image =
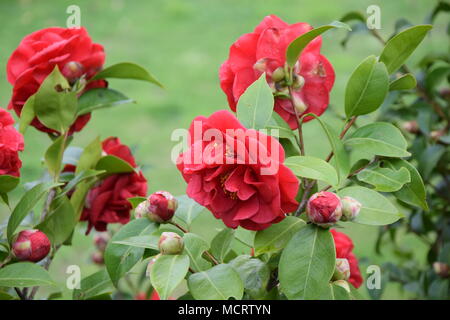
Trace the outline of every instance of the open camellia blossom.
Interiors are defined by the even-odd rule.
[[[106,231],[108,223],[118,223],[125,224],[129,222],[132,207],[127,198],[142,196],[141,197],[145,196],[147,192],[147,182],[141,171],[140,172],[124,173],[111,175],[90,190],[86,198],[85,206],[81,218],[82,221],[88,221],[88,225],[87,234],[93,227],[98,231]],[[127,162],[136,169],[137,166],[135,160],[128,146],[122,144],[118,138],[111,137],[103,141],[102,145],[104,153],[115,156]]]
[[[246,89],[265,72],[267,81],[274,90],[283,89],[273,82],[273,73],[279,67],[283,68],[286,61],[286,51],[289,44],[299,36],[313,29],[308,23],[287,24],[275,15],[271,15],[264,18],[262,22],[257,26],[253,32],[242,35],[230,48],[229,57],[221,66],[219,74],[221,87],[227,96],[229,105],[232,110],[236,111],[237,102]],[[304,82],[297,90],[293,90],[294,99],[302,106],[299,116],[305,113],[313,113],[320,116],[329,105],[329,94],[333,86],[335,78],[334,70],[329,62],[320,52],[322,39],[318,37],[307,45],[299,58],[294,70],[296,76],[301,76]],[[276,96],[274,109],[289,125],[293,130],[298,126],[293,105],[290,98]],[[311,120],[307,117],[305,121]]]
[[[18,177],[20,176],[20,170],[22,163],[19,157],[18,152],[23,151],[24,147],[24,140],[22,135],[13,127],[14,120],[10,114],[4,109],[0,108],[0,175],[10,175]]]
[[[356,288],[360,287],[363,281],[359,268],[357,259],[352,251],[354,246],[352,240],[345,234],[332,229],[331,232],[333,236],[335,244],[336,250],[336,258],[344,258],[348,260],[350,267],[350,277],[348,281]]]
[[[53,27],[40,30],[26,36],[9,58],[7,65],[7,79],[13,87],[13,92],[8,108],[14,110],[18,116],[28,98],[38,91],[41,84],[57,65],[64,76],[71,82],[84,75],[87,81],[102,69],[105,58],[103,47],[99,44],[93,43],[85,28],[65,28]],[[90,119],[90,114],[84,114],[77,119],[70,129],[70,133],[80,131]],[[31,124],[39,130],[44,132],[57,133],[52,129],[45,127],[36,117]],[[86,86],[85,91],[93,88],[106,87],[107,83],[103,80],[98,80],[90,83]]]
[[[189,148],[186,152],[182,153],[177,160],[177,166],[187,183],[187,195],[210,210],[216,218],[222,219],[226,226],[233,228],[240,226],[250,230],[262,230],[283,219],[287,213],[295,211],[298,204],[295,198],[300,184],[292,171],[283,164],[285,156],[283,148],[275,138],[263,134],[255,130],[245,128],[230,111],[221,110],[214,113],[208,118],[201,116],[194,119],[189,130],[190,137]],[[205,137],[212,132],[216,138],[210,139]],[[271,166],[277,169],[263,171]]]

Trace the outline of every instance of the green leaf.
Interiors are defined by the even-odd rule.
[[[347,13],[338,21],[340,21],[345,22],[355,20],[365,23],[366,23],[366,18],[364,14],[364,13],[357,11],[351,11]]]
[[[119,63],[106,68],[98,73],[92,80],[95,80],[109,78],[132,79],[146,81],[154,84],[160,87],[163,87],[161,83],[152,75],[148,71],[142,67],[136,64],[127,62]]]
[[[383,102],[388,92],[389,84],[389,77],[385,65],[377,60],[376,56],[369,56],[354,70],[347,84],[345,94],[345,111],[347,118],[367,114],[372,112],[379,108]]]
[[[61,169],[61,165],[65,147],[66,147],[66,136],[61,136],[56,139],[53,142],[47,150],[46,150],[44,158],[47,168],[51,176],[54,177],[58,175]]]
[[[55,246],[59,245],[65,242],[71,235],[78,221],[75,218],[75,212],[70,201],[67,196],[63,196],[53,201],[50,208],[50,212],[43,222],[40,223],[36,228],[40,230],[46,234],[49,238],[52,244]]]
[[[264,230],[257,232],[255,238],[254,244],[255,248],[255,255],[257,256],[266,253],[272,254],[277,252],[283,249],[292,237],[295,234],[302,228],[306,225],[305,221],[299,218],[292,216],[287,216],[285,219],[278,223],[272,225],[268,228]]]
[[[337,285],[330,283],[329,282],[327,289],[324,290],[321,295],[319,299],[320,300],[350,300],[350,296],[348,292],[343,288]],[[351,286],[350,283],[349,286]]]
[[[388,41],[385,46],[380,56],[380,61],[385,64],[389,73],[390,74],[396,71],[407,59],[422,41],[428,32],[433,27],[430,25],[418,25],[409,28],[399,33]]]
[[[395,170],[388,168],[380,167],[380,163],[369,167],[363,170],[357,174],[357,178],[361,181],[374,186],[376,191],[385,192],[392,192],[400,190],[404,184],[409,183],[411,179],[409,171],[405,168],[400,168],[399,170]]]
[[[76,92],[70,91],[70,86],[66,79],[59,70],[57,65],[54,69],[43,82],[35,95],[34,102],[34,110],[37,117],[46,127],[62,132],[66,131],[74,121],[77,107],[77,97]]]
[[[418,170],[426,182],[430,178],[434,168],[436,168],[437,165],[442,156],[447,152],[447,148],[443,146],[438,144],[430,145],[427,148],[421,152],[419,159]]]
[[[83,300],[92,298],[101,294],[106,290],[110,289],[112,286],[112,284],[106,269],[103,269],[94,273],[89,276],[82,279],[80,283],[80,289],[74,289],[73,294],[73,300]]]
[[[104,171],[92,170],[85,170],[87,171],[82,171],[67,183],[64,187],[62,191],[58,194],[57,198],[61,197],[65,195],[71,190],[76,187],[79,183],[83,182],[83,181],[98,177],[100,175],[106,172]]]
[[[353,198],[360,202],[362,205],[359,215],[353,221],[361,224],[372,225],[385,225],[392,224],[404,216],[399,213],[397,209],[389,200],[379,193],[373,190],[363,187],[357,186],[353,186],[342,189],[338,193],[340,197],[348,196]]]
[[[295,138],[295,134],[293,130],[289,127],[288,123],[275,112],[273,112],[271,118],[266,126],[266,129],[269,130],[269,134],[272,135],[272,130],[278,130],[278,134],[277,137],[280,138],[285,138],[290,139]]]
[[[33,95],[28,98],[23,107],[20,113],[19,122],[19,132],[23,134],[25,134],[26,130],[31,123],[32,121],[35,117],[34,102],[35,104],[35,95]]]
[[[186,275],[189,268],[189,257],[186,255],[162,255],[156,259],[151,269],[150,276],[151,283],[162,300],[167,300]]]
[[[257,80],[246,89],[239,99],[237,106],[237,116],[240,122],[247,128],[257,130],[265,128],[272,116],[274,105],[274,99],[272,91],[266,80],[266,76],[264,72],[258,80]]]
[[[176,198],[178,202],[178,207],[175,213],[175,218],[181,221],[185,224],[188,229],[192,223],[205,208],[186,195],[178,196]]]
[[[209,249],[209,245],[204,239],[197,235],[192,233],[186,233],[183,238],[184,240],[184,252],[189,256],[191,269],[197,272],[200,271],[204,271],[210,268],[211,264],[202,257],[203,253]]]
[[[408,90],[413,89],[416,87],[417,83],[416,79],[413,74],[407,73],[409,74],[405,74],[393,81],[389,84],[389,91]]]
[[[97,88],[86,91],[83,95],[81,95],[78,101],[77,117],[94,111],[100,109],[118,106],[124,104],[130,103],[134,103],[135,101],[129,98],[120,92],[113,89],[105,88]]]
[[[384,161],[390,168],[399,170],[405,168],[410,172],[411,182],[404,185],[399,191],[395,192],[395,196],[400,200],[411,205],[421,208],[428,212],[428,206],[426,200],[426,192],[424,184],[422,179],[416,168],[412,165],[406,161],[402,159],[390,159]]]
[[[322,26],[311,30],[301,35],[291,42],[288,47],[286,53],[286,60],[289,66],[293,67],[298,60],[304,48],[312,41],[323,33],[331,29],[336,28],[344,28],[351,32],[351,28],[346,24],[338,21],[334,21],[328,25]]]
[[[64,163],[62,164],[70,164],[76,166],[84,150],[83,148],[71,146],[69,146],[65,149],[64,153],[62,162]]]
[[[321,159],[315,157],[309,156],[293,156],[295,157],[290,157],[285,160],[285,165],[291,169],[295,175],[299,177],[303,177],[311,179],[323,181],[333,186],[338,185],[338,178],[337,173],[333,166]]]
[[[227,264],[219,264],[206,271],[195,273],[188,278],[188,288],[195,300],[226,300],[232,297],[239,300],[243,297],[244,286],[240,276],[232,267]]]
[[[400,130],[390,123],[382,122],[376,122],[364,126],[357,129],[349,138],[345,140],[344,144],[353,148],[358,149],[359,152],[364,152],[369,154],[390,157],[409,157],[410,153],[406,151],[407,147],[407,142],[401,133]]]
[[[231,243],[234,238],[234,236],[235,230],[230,228],[224,228],[214,237],[211,243],[211,252],[213,256],[221,262],[224,262],[224,260],[231,248]]]
[[[102,145],[99,137],[97,137],[87,145],[80,156],[76,166],[75,174],[78,175],[83,171],[95,168],[102,155]]]
[[[330,231],[313,225],[309,225],[295,234],[282,252],[279,264],[279,273],[278,275],[282,291],[290,300],[297,299],[317,299],[326,288],[334,272],[336,256],[333,238]]]
[[[0,291],[0,301],[12,300],[16,300],[16,298],[8,293],[4,292],[5,291]]]
[[[153,249],[158,250],[158,246],[159,236],[153,235],[147,235],[143,236],[135,236],[131,237],[118,241],[113,241],[114,244],[118,244],[130,246],[135,247]]]
[[[23,288],[21,287],[44,286],[50,285],[53,286],[57,284],[53,281],[48,273],[44,268],[37,264],[28,262],[20,262],[18,263],[10,264],[0,269],[0,287],[16,287]]]
[[[96,170],[104,170],[108,174],[125,173],[129,173],[134,172],[134,168],[126,161],[122,159],[112,155],[107,155],[102,157],[101,157],[96,166]]]
[[[241,255],[230,261],[229,265],[235,269],[240,276],[244,284],[245,291],[252,297],[256,299],[261,298],[267,293],[266,290],[270,277],[270,270],[266,263],[258,259],[252,257],[248,255]]]
[[[147,198],[145,197],[132,197],[127,199],[130,204],[132,205],[132,209],[134,209],[141,203],[147,200]]]
[[[26,192],[19,201],[13,211],[9,219],[7,229],[7,237],[10,243],[12,241],[12,237],[17,228],[25,217],[34,207],[41,198],[51,189],[61,184],[56,184],[47,182],[38,184],[31,189]]]
[[[0,175],[0,194],[5,194],[15,189],[19,183],[20,182],[20,178],[15,176],[7,175]]]
[[[156,225],[144,217],[143,219],[134,220],[123,226],[113,237],[106,248],[104,256],[106,268],[111,279],[114,285],[117,286],[119,280],[140,260],[144,253],[144,248],[128,246],[114,243],[114,242],[124,240],[131,237],[136,236],[150,235],[157,229]]]

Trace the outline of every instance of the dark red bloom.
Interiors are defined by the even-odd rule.
[[[105,58],[103,47],[99,44],[93,43],[85,28],[65,28],[53,27],[37,31],[23,38],[19,45],[9,58],[7,66],[7,77],[13,88],[13,93],[8,108],[14,110],[19,117],[26,100],[37,91],[42,83],[57,65],[61,71],[70,81],[74,81],[74,74],[84,74],[87,80],[91,79],[103,66]],[[70,133],[80,131],[90,119],[90,114],[79,116],[70,129]],[[55,131],[44,126],[36,117],[31,124],[40,131],[55,133]],[[100,80],[89,84],[85,90],[107,86],[106,81]],[[70,67],[76,62],[80,70],[74,73]]]
[[[194,119],[189,130],[190,138],[189,149],[178,157],[177,166],[187,183],[187,195],[210,210],[216,218],[221,219],[228,227],[235,228],[239,226],[252,230],[262,230],[277,222],[284,220],[285,214],[295,210],[298,204],[295,199],[299,186],[299,182],[290,169],[284,165],[284,150],[276,139],[252,129],[246,129],[230,111],[221,110],[213,114],[208,118],[201,116]],[[206,138],[210,134],[214,134],[214,140]]]
[[[147,182],[141,171],[138,173],[134,172],[130,173],[115,174],[108,177],[90,190],[86,198],[86,203],[81,217],[81,221],[88,221],[88,225],[87,234],[93,227],[98,231],[106,231],[108,223],[118,223],[125,224],[129,222],[132,207],[127,198],[141,196],[145,196],[147,192]],[[135,160],[131,153],[131,150],[127,146],[122,144],[118,138],[111,137],[102,142],[103,150],[106,154],[116,156],[129,163],[131,166],[136,167]]]
[[[243,93],[262,73],[266,71],[266,79],[273,89],[283,91],[278,84],[274,83],[273,74],[276,69],[284,66],[287,47],[296,38],[306,32],[310,31],[312,27],[306,23],[297,23],[289,25],[276,16],[271,15],[264,18],[262,22],[257,26],[253,32],[242,35],[230,48],[229,57],[223,64],[220,69],[219,75],[221,87],[226,94],[230,108],[235,112],[238,100]],[[303,51],[294,70],[296,75],[305,82],[294,92],[294,98],[302,107],[299,113],[313,113],[320,116],[326,109],[329,102],[329,94],[335,81],[335,75],[332,66],[326,58],[320,54],[321,44],[321,37],[316,37]],[[277,97],[275,101],[274,109],[294,130],[297,126],[293,105],[289,99]]]
[[[19,157],[18,152],[23,151],[24,147],[24,140],[22,135],[13,127],[14,121],[11,115],[4,109],[0,108],[0,175],[11,175],[16,177],[20,176],[20,170],[22,163]]]
[[[344,258],[348,260],[350,267],[350,277],[348,281],[356,288],[360,287],[363,281],[359,268],[358,264],[358,260],[352,251],[354,247],[353,242],[350,237],[349,237],[343,233],[337,231],[332,228],[331,232],[333,236],[335,244],[336,250],[336,258]]]

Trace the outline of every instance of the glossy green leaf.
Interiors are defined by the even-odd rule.
[[[111,289],[112,285],[111,280],[105,268],[99,271],[94,273],[89,276],[82,279],[80,283],[80,289],[74,289],[73,294],[73,299],[79,300],[83,300],[92,298],[100,294],[106,290]]]
[[[360,152],[364,152],[369,154],[390,157],[407,157],[411,155],[407,150],[407,142],[401,133],[400,130],[390,123],[382,122],[375,122],[356,129],[353,133],[344,143],[348,146],[358,150]]]
[[[401,66],[413,52],[422,41],[425,37],[428,31],[432,29],[432,25],[418,25],[409,28],[399,33],[388,41],[385,46],[380,56],[380,61],[385,64],[389,73],[390,74],[394,72],[401,67]]]
[[[410,172],[411,182],[404,185],[399,191],[395,192],[395,196],[400,200],[411,205],[422,208],[428,212],[428,207],[426,199],[426,190],[422,179],[419,173],[415,167],[406,161],[401,159],[389,159],[384,162],[391,168],[399,170],[402,168],[405,168]]]
[[[34,207],[41,198],[51,189],[59,185],[52,183],[48,182],[38,184],[26,192],[19,201],[13,211],[8,221],[7,232],[7,237],[10,242],[12,241],[12,237],[17,228],[25,217]]]
[[[5,194],[15,189],[19,183],[20,182],[20,178],[15,176],[7,175],[0,175],[0,194]]]
[[[135,236],[124,239],[123,240],[113,241],[114,244],[118,244],[130,246],[134,247],[145,248],[151,249],[158,250],[158,242],[160,237],[155,235],[146,235],[144,236]]]
[[[178,202],[178,207],[175,213],[175,218],[183,223],[188,229],[192,223],[205,208],[186,195],[178,196],[176,198]]]
[[[292,237],[298,231],[306,225],[305,221],[299,218],[292,216],[287,216],[285,219],[278,223],[272,225],[268,228],[257,232],[255,238],[254,244],[256,256],[266,253],[272,254],[277,252],[283,249]]]
[[[21,287],[44,286],[52,286],[57,285],[51,278],[48,272],[44,268],[37,264],[28,262],[20,262],[18,263],[10,264],[0,269],[0,287],[16,287],[23,288]]]
[[[186,233],[183,238],[184,240],[184,252],[189,256],[191,269],[197,272],[200,271],[205,271],[211,267],[211,263],[205,260],[202,256],[205,251],[209,250],[209,245],[204,239],[197,235],[192,233]]]
[[[106,108],[118,106],[123,104],[134,103],[135,101],[129,98],[123,94],[113,89],[105,88],[98,88],[89,90],[79,97],[77,113],[78,116],[92,112],[96,110]]]
[[[106,172],[105,171],[91,170],[84,170],[86,171],[82,171],[67,183],[64,187],[62,191],[58,194],[57,198],[65,195],[74,188],[80,183],[87,180],[98,177],[99,176]]]
[[[265,128],[272,116],[274,105],[274,99],[272,91],[266,80],[266,75],[264,72],[260,77],[260,78],[250,85],[240,97],[237,106],[237,117],[242,124],[247,128],[257,130]]]
[[[142,67],[136,64],[128,62],[124,62],[122,63],[118,63],[106,68],[98,73],[92,80],[104,79],[109,78],[132,79],[146,81],[154,84],[162,88],[162,84],[152,75],[148,71]]]
[[[372,225],[385,225],[392,224],[404,216],[399,213],[396,207],[384,196],[374,190],[358,186],[353,186],[342,189],[337,194],[341,197],[348,196],[353,198],[360,202],[362,205],[359,215],[353,221],[361,224]]]
[[[248,255],[241,255],[230,261],[229,265],[235,269],[240,276],[243,282],[245,291],[252,297],[256,299],[261,298],[267,293],[266,290],[270,277],[270,270],[267,264],[260,260],[252,257]]]
[[[351,32],[351,28],[346,24],[338,21],[334,21],[328,25],[322,26],[311,30],[301,35],[291,42],[288,47],[286,53],[286,60],[289,66],[293,67],[298,60],[304,48],[312,41],[317,37],[329,30],[335,28],[344,28]]]
[[[116,287],[119,280],[140,260],[144,253],[144,248],[128,246],[114,243],[114,242],[123,240],[135,236],[139,236],[150,235],[157,229],[156,225],[144,217],[143,219],[134,220],[123,226],[113,237],[106,248],[104,256],[106,268],[113,283]]]
[[[416,79],[413,74],[407,73],[409,74],[405,74],[391,82],[389,85],[389,91],[408,90],[413,89],[416,87],[417,83]]]
[[[228,300],[231,296],[237,300],[242,298],[244,290],[243,282],[239,274],[228,264],[219,264],[208,270],[192,274],[188,279],[188,288],[195,300]]]
[[[144,197],[132,197],[127,199],[130,204],[132,205],[132,209],[135,209],[138,205],[144,201],[145,201],[148,199]]]
[[[376,191],[385,192],[392,192],[400,190],[404,184],[409,183],[411,179],[409,171],[405,168],[401,168],[398,170],[394,170],[390,168],[380,167],[378,163],[365,169],[358,173],[357,176],[358,180],[374,186]]]
[[[61,169],[61,165],[65,147],[66,147],[66,138],[63,136],[61,136],[56,139],[53,142],[47,150],[46,150],[44,158],[47,168],[51,176],[54,177],[58,175]]]
[[[77,162],[75,174],[78,175],[83,171],[95,168],[102,155],[102,145],[99,137],[97,137],[88,144],[84,149],[79,158]]]
[[[26,130],[31,123],[32,121],[35,117],[34,103],[35,95],[33,95],[28,98],[23,107],[20,113],[19,122],[19,132],[23,134],[27,131]]]
[[[294,131],[290,128],[288,124],[278,113],[274,112],[273,112],[271,118],[266,126],[267,131],[268,130],[269,135],[275,136],[279,138],[284,138],[291,139],[295,137],[295,131]],[[275,130],[279,130],[278,131],[277,135],[275,135]]]
[[[231,243],[234,238],[234,236],[235,230],[230,228],[224,228],[214,237],[211,243],[211,252],[213,256],[221,262],[224,262],[224,260],[231,248]]]
[[[376,56],[369,56],[354,70],[347,84],[345,94],[345,112],[348,118],[361,115],[367,114],[372,112],[379,108],[383,102],[388,92],[389,84],[389,77],[385,65],[377,60]]]
[[[156,259],[151,269],[150,276],[151,283],[159,295],[161,300],[167,300],[186,275],[188,271],[190,262],[188,255],[162,255]]]
[[[327,162],[319,158],[314,157],[310,156],[293,156],[295,157],[290,157],[285,160],[285,165],[289,167],[297,177],[302,177],[317,180],[323,181],[335,187],[338,183],[338,178],[337,173],[334,167]]]
[[[333,238],[329,230],[318,227],[314,225],[310,225],[298,231],[291,239],[282,253],[279,264],[279,271],[278,275],[282,292],[291,300],[304,299],[317,299],[326,288],[333,274],[336,260],[334,242]]]
[[[112,155],[107,155],[102,157],[101,157],[96,166],[96,170],[104,170],[108,174],[125,173],[129,173],[134,172],[134,169],[129,163],[122,159]]]

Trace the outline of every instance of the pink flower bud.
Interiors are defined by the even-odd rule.
[[[101,232],[103,233],[99,233],[94,236],[94,242],[97,249],[103,252],[104,251],[105,251],[107,245],[110,238],[109,234],[106,232]]]
[[[319,192],[311,196],[307,204],[307,209],[306,211],[310,221],[322,227],[329,227],[333,225],[338,222],[342,215],[342,207],[341,202],[338,196],[331,192],[325,192]]]
[[[360,210],[362,206],[360,202],[359,203],[356,199],[346,196],[342,198],[341,197],[342,211],[342,220],[345,221],[351,221],[355,219],[359,214]]]
[[[339,286],[343,288],[349,293],[351,292],[350,287],[347,281],[345,280],[336,280],[338,281],[334,281],[333,284]]]
[[[134,214],[136,219],[141,219],[139,218],[147,217],[148,214],[149,202],[150,201],[146,200],[142,202],[135,208]]]
[[[158,245],[161,254],[166,255],[174,255],[179,254],[183,251],[184,247],[184,243],[183,238],[176,233],[172,232],[163,232],[160,238]]]
[[[170,220],[173,216],[178,206],[178,202],[169,192],[163,191],[158,191],[149,196],[148,201],[149,201],[148,212],[148,216],[150,220],[160,223],[166,222]]]
[[[334,270],[333,279],[336,280],[348,280],[350,277],[350,266],[348,260],[344,258],[337,258],[336,261],[335,272]]]
[[[18,234],[13,242],[12,249],[14,255],[18,260],[23,261],[37,262],[41,260],[47,256],[51,248],[51,244],[47,236],[42,232],[38,230],[31,229],[29,230],[23,230]]]
[[[61,72],[68,81],[68,82],[72,84],[76,82],[84,73],[84,68],[80,63],[75,61],[72,61],[65,64]]]
[[[104,264],[104,257],[103,252],[99,251],[97,251],[93,253],[91,257],[92,260],[95,264],[102,265]]]
[[[443,278],[448,278],[450,275],[450,269],[449,265],[443,262],[434,262],[433,265],[433,269],[435,273],[439,276]]]

